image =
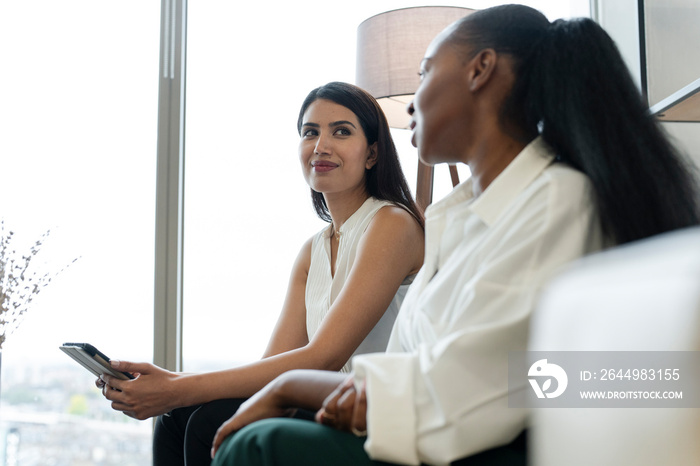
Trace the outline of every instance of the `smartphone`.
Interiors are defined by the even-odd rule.
[[[86,343],[65,343],[59,348],[89,371],[98,377],[103,374],[107,374],[123,380],[133,379],[134,378],[130,373],[118,371],[111,368],[110,363],[110,359],[103,353],[90,344]]]

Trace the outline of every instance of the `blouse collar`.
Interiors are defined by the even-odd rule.
[[[539,135],[525,147],[503,171],[497,176],[480,196],[474,198],[471,178],[458,185],[448,196],[428,207],[425,218],[441,215],[452,206],[466,202],[470,202],[470,209],[488,225],[492,225],[516,197],[554,161],[555,155],[550,147]]]

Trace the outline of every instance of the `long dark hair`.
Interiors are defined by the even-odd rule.
[[[514,61],[515,85],[501,110],[500,119],[503,127],[518,139],[529,141],[539,133],[554,150],[559,160],[585,173],[591,181],[595,191],[595,199],[604,234],[619,244],[699,223],[698,195],[690,164],[671,144],[637,89],[614,42],[598,24],[587,18],[549,22],[539,11],[520,5],[505,5],[476,12],[460,21],[449,40],[472,55],[486,48],[510,55]]]
[[[332,82],[313,90],[308,94],[300,109],[297,126],[300,135],[304,113],[313,102],[319,99],[329,100],[351,110],[357,117],[369,144],[377,143],[377,160],[374,166],[366,172],[366,190],[369,195],[378,199],[392,202],[405,209],[415,217],[423,227],[423,215],[414,200],[400,166],[398,155],[392,138],[386,118],[378,103],[370,94],[358,87],[347,83],[337,82]],[[323,194],[311,189],[311,193],[314,209],[319,217],[328,222],[332,221]]]

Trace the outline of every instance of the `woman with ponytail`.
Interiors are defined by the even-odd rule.
[[[394,326],[387,353],[353,357],[353,373],[347,377],[320,371],[293,371],[282,375],[265,387],[220,428],[214,441],[215,465],[246,464],[362,465],[383,462],[407,464],[525,464],[526,410],[508,407],[508,351],[526,351],[529,320],[542,285],[563,265],[591,252],[698,223],[698,199],[689,167],[670,145],[635,87],[611,38],[591,19],[549,22],[540,12],[524,6],[508,5],[479,11],[451,25],[431,43],[421,64],[421,84],[408,110],[412,116],[413,142],[425,163],[467,163],[473,176],[426,211],[425,263],[408,292]],[[317,409],[316,422],[266,418],[290,416],[296,408]]]

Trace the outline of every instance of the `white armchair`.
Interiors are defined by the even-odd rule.
[[[530,351],[700,351],[700,228],[693,228],[660,236],[589,257],[580,261],[553,281],[546,291],[532,322]],[[537,466],[644,465],[700,465],[700,409],[684,408],[596,408],[590,409],[533,409],[530,442],[531,463]]]

